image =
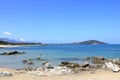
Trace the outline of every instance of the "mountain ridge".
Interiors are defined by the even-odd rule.
[[[40,44],[41,45],[43,43],[33,42],[25,42],[17,40],[6,38],[0,38],[0,45],[36,45]]]

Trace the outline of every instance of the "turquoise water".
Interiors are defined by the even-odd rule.
[[[84,61],[84,58],[91,56],[103,56],[107,58],[120,58],[120,45],[83,45],[71,44],[67,45],[69,44],[65,44],[63,45],[54,45],[38,46],[31,46],[21,47],[5,48],[0,48],[0,53],[7,51],[13,51],[17,50],[18,51],[24,52],[27,54],[19,55],[14,55],[10,56],[0,55],[0,67],[16,68],[29,67],[27,66],[37,67],[42,66],[42,63],[47,61],[52,63],[53,65],[57,65],[62,61],[67,61],[80,63]],[[33,59],[34,65],[31,65],[25,64],[21,61],[25,59]],[[39,58],[37,57],[41,57],[42,60],[36,60],[36,58]]]

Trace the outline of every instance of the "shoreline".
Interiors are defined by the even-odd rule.
[[[18,70],[15,70],[7,68],[0,68],[0,71],[8,71],[12,73],[14,75],[6,77],[1,76],[3,77],[0,76],[0,80],[120,80],[120,72],[118,73],[113,73],[113,72],[100,69],[98,70],[94,73],[92,73],[89,71],[82,72],[73,74],[61,75],[54,75],[48,74],[50,75],[44,75],[40,76],[28,74],[22,73],[19,74],[15,72]]]
[[[116,59],[111,60],[113,61],[103,58],[105,57],[94,57],[90,58],[87,58],[87,60],[89,59],[93,59],[95,63],[94,64],[94,65],[89,64],[91,63],[85,62],[81,65],[77,63],[65,62],[60,62],[62,63],[58,66],[52,66],[51,63],[47,62],[43,63],[43,66],[45,67],[40,67],[36,68],[30,67],[19,69],[4,68],[0,68],[0,80],[120,80],[120,67],[119,63],[115,63],[118,62],[120,62],[120,60]],[[95,62],[96,61],[98,62]],[[100,66],[101,65],[103,66]]]
[[[27,67],[20,69],[3,68],[0,68],[0,80],[120,80],[120,59],[118,58],[113,59],[107,58],[101,56],[98,56],[94,57],[88,57],[84,58],[84,62],[80,63],[76,63],[64,61],[62,62],[57,66],[52,65],[52,63],[46,61],[41,64],[45,67],[40,67],[40,66],[37,68],[31,67]],[[33,64],[34,60],[24,59],[26,60],[22,60],[23,64],[29,64],[29,65]],[[22,45],[7,45],[7,47],[15,47],[24,46]],[[16,52],[15,50],[15,54],[10,54],[12,55],[19,54],[17,53],[21,54],[23,52]],[[1,54],[4,55],[9,55],[9,53],[14,53],[14,51],[10,52],[6,53],[8,54]],[[40,58],[35,58],[35,60],[40,60]],[[88,61],[92,61],[92,65],[90,62]],[[2,46],[5,47],[6,47],[6,45]],[[30,46],[28,45],[24,45],[25,46]],[[5,73],[5,75],[2,74]]]
[[[23,45],[0,45],[0,48],[4,48],[13,47],[18,47]]]
[[[36,45],[0,45],[0,48],[4,48],[15,47],[27,46],[38,46]],[[40,46],[42,46],[41,44]]]

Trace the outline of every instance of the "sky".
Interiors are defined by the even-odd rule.
[[[94,39],[97,40],[103,41],[109,43],[116,44],[120,44],[120,0],[0,0],[0,38],[6,38],[19,39],[22,41],[38,41],[44,43],[64,43],[77,42]]]

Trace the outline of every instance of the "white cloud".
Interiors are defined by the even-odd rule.
[[[20,41],[24,41],[24,39],[22,38],[20,38]]]
[[[12,35],[12,33],[10,32],[5,32],[2,34],[7,35]]]

